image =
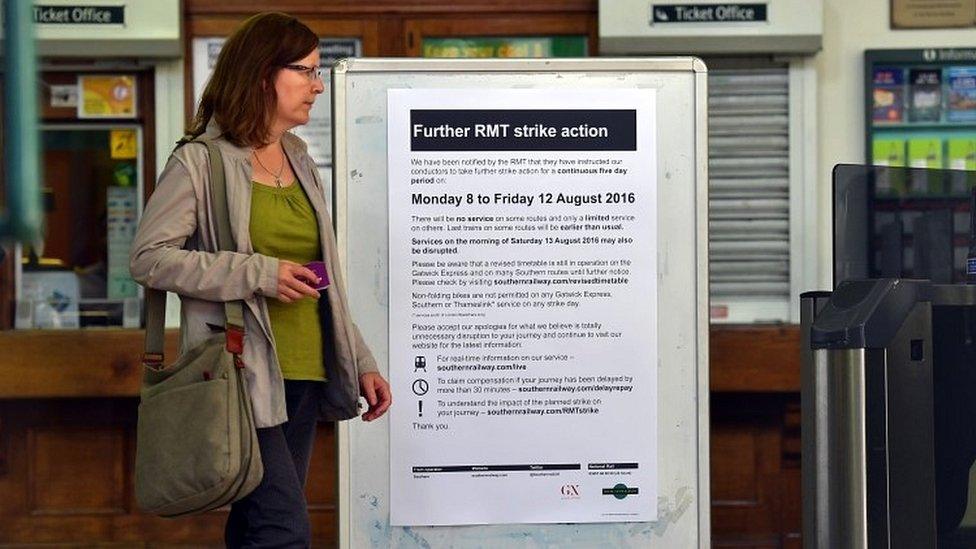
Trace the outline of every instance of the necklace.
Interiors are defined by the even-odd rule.
[[[260,166],[270,175],[274,176],[275,183],[278,189],[282,189],[281,179],[280,177],[283,171],[285,160],[284,154],[282,152],[282,159],[281,164],[276,174],[268,169],[261,161],[258,155],[256,149],[253,154]]]

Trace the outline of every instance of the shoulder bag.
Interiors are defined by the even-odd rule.
[[[251,404],[245,380],[242,359],[244,332],[243,305],[241,301],[224,302],[225,328],[180,356],[176,362],[164,366],[164,337],[165,291],[146,288],[147,312],[143,380],[138,416],[135,470],[135,491],[138,505],[144,512],[170,517],[200,513],[226,505],[247,495],[260,483],[263,471]],[[220,152],[211,140],[197,137],[194,141],[207,145],[210,159],[210,192],[216,223],[219,250],[234,250],[226,197],[226,186]]]

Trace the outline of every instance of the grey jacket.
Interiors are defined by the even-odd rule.
[[[209,157],[205,145],[193,142],[177,149],[170,157],[145,208],[130,253],[130,271],[135,280],[148,287],[174,292],[181,297],[180,353],[204,341],[213,333],[208,324],[224,326],[223,301],[243,299],[246,332],[243,359],[257,427],[270,427],[287,421],[284,386],[265,300],[277,295],[278,259],[253,252],[249,233],[252,169],[249,149],[237,147],[221,138],[219,128],[211,122],[205,135],[215,139],[223,158],[231,227],[237,252],[217,251],[216,234],[207,184],[209,177]],[[377,370],[376,362],[351,318],[337,256],[335,238],[317,170],[301,139],[287,132],[280,142],[317,215],[324,261],[332,283],[319,300],[327,381],[322,387],[320,418],[330,420],[348,419],[358,414],[359,374]]]

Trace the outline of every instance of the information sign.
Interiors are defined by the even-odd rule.
[[[397,525],[652,521],[657,518],[657,190],[655,89],[467,89],[401,89],[388,91],[388,123],[390,251],[390,374],[394,393],[403,396],[391,414],[391,523]]]

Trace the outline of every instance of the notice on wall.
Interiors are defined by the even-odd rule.
[[[362,56],[362,45],[361,40],[354,38],[322,38],[319,43],[320,65],[324,82],[324,91],[317,99],[310,113],[310,119],[307,125],[297,127],[293,130],[295,134],[303,138],[309,146],[309,153],[318,165],[331,167],[332,161],[332,135],[331,90],[330,74],[332,65],[337,61],[344,58],[358,57]]]
[[[136,159],[138,152],[138,139],[136,130],[132,129],[114,129],[110,131],[110,157],[113,159]]]
[[[891,28],[939,28],[970,27],[976,25],[976,2],[969,0],[891,0]]]
[[[388,92],[390,259],[390,378],[398,400],[391,412],[391,524],[410,525],[654,521],[657,516],[657,282],[655,90],[619,89],[414,89]]]
[[[50,96],[49,105],[53,108],[76,108],[79,102],[78,97],[79,90],[77,84],[71,85],[59,85],[55,84],[50,86]]]
[[[193,68],[193,114],[195,114],[207,83],[214,69],[221,50],[226,38],[222,37],[195,37],[192,42]]]
[[[131,277],[128,266],[128,256],[138,223],[137,190],[135,186],[108,186],[107,191],[107,238],[108,256],[107,297],[113,300],[138,297],[138,285]]]
[[[82,75],[77,78],[81,97],[77,105],[77,117],[82,118],[136,118],[136,101],[137,89],[136,80],[133,75]]]

